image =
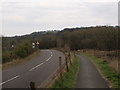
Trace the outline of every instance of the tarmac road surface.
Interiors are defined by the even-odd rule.
[[[58,69],[59,65],[59,58],[61,55],[63,62],[65,58],[63,53],[60,52],[56,50],[41,50],[41,51],[40,55],[33,59],[25,63],[20,64],[16,66],[3,71],[2,72],[2,83],[0,83],[0,87],[2,84],[2,88],[27,88],[31,87],[29,85],[31,81],[34,82],[35,82],[36,87],[41,85],[42,81],[43,82]]]

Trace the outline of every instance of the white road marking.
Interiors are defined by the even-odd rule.
[[[53,55],[52,50],[51,52],[51,58]]]
[[[0,85],[3,85],[4,84],[17,78],[21,76],[19,75],[16,76],[4,82],[0,83]],[[31,71],[44,64],[45,63],[42,63],[30,69],[29,71]],[[51,54],[51,56],[45,61],[49,61],[53,55],[53,53],[51,51],[47,50],[52,53]]]
[[[53,55],[53,54],[50,50],[51,56],[51,57],[50,57],[45,61],[49,61],[50,60]]]
[[[53,55],[52,51],[51,54],[52,55]]]
[[[44,64],[45,63],[42,63],[30,69],[29,71],[31,71]]]
[[[45,63],[42,63],[30,69],[29,71],[31,71],[35,69]],[[46,50],[48,51],[52,54],[51,55],[46,61],[49,61],[53,55],[53,54],[50,50]]]
[[[0,83],[0,85],[3,85],[4,84],[17,78],[21,76],[19,75],[17,76],[16,76],[4,82]]]
[[[48,61],[52,58],[50,56],[46,61]]]

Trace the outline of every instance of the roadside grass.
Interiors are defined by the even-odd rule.
[[[30,55],[22,59],[16,59],[6,63],[2,65],[2,70],[9,69],[7,68],[13,67],[19,64],[26,62],[39,55],[40,54],[40,50],[37,51]]]
[[[86,56],[92,60],[98,68],[100,71],[100,72],[103,76],[104,77],[106,78],[110,85],[112,85],[112,88],[120,88],[120,75],[111,68],[108,63],[104,61],[101,59],[94,57],[96,56],[91,56],[87,54],[81,54],[85,56]]]
[[[79,65],[79,61],[78,61],[77,57],[75,57],[72,65],[70,65],[69,70],[69,72],[65,72],[62,78],[57,79],[50,88],[75,88],[76,79]]]

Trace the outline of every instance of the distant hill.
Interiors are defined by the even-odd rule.
[[[111,29],[115,29],[120,27],[118,26],[98,26],[94,27],[82,27],[70,28],[66,28],[62,30],[58,31],[56,30],[52,31],[48,31],[34,32],[33,33],[20,36],[8,37],[2,37],[3,49],[4,51],[5,49],[8,50],[10,49],[12,44],[18,45],[17,44],[24,40],[29,40],[30,42],[34,42],[38,40],[39,41],[44,38],[44,37],[48,35],[49,37],[49,35],[54,36],[56,37],[54,38],[57,38],[63,35],[63,33],[68,32],[70,33],[78,31],[78,32],[81,31],[86,30],[87,32],[91,30],[92,30],[92,33],[94,29],[95,30],[105,29],[103,30],[107,29],[105,30]]]

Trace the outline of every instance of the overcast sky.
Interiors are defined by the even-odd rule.
[[[99,0],[101,1],[93,0],[2,0],[1,7],[2,5],[2,9],[0,9],[0,13],[2,13],[2,35],[8,36],[21,35],[22,35],[34,32],[34,31],[53,30],[61,30],[65,28],[78,27],[87,26],[106,25],[117,25],[118,23],[118,1],[120,0]]]

